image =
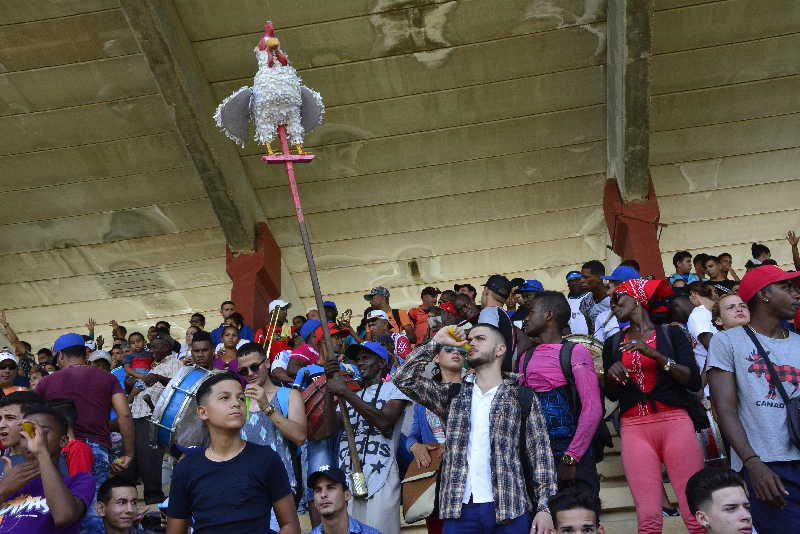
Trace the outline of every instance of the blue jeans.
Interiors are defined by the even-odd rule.
[[[800,462],[769,462],[767,466],[780,477],[781,481],[789,495],[784,497],[786,506],[782,509],[773,507],[755,498],[753,487],[746,470],[742,470],[742,475],[748,486],[751,504],[751,512],[755,529],[761,534],[785,534],[789,531],[793,531],[793,527],[787,530],[787,526],[794,525],[800,525]]]
[[[443,534],[529,534],[532,522],[530,514],[526,513],[502,525],[496,523],[494,502],[474,504],[476,503],[462,504],[460,519],[444,519]]]
[[[84,440],[92,448],[93,458],[92,474],[96,481],[96,490],[109,478],[109,452],[107,448],[95,442]],[[96,500],[96,491],[95,496],[92,501],[81,524],[81,534],[104,534],[104,526],[102,518],[98,516],[95,508]]]

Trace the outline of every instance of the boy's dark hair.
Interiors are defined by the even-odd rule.
[[[725,257],[732,259],[732,255],[730,253],[724,252],[722,253],[721,253],[717,256],[720,260]]]
[[[693,514],[712,498],[712,494],[717,490],[732,487],[740,487],[745,490],[744,483],[740,476],[732,470],[717,468],[704,468],[693,475],[688,481],[686,487],[686,495],[690,512]]]
[[[203,314],[198,312],[191,314],[191,318],[198,317],[200,318],[204,325],[205,323],[205,318]]]
[[[60,427],[60,435],[63,436],[67,434],[68,428],[68,423],[64,416],[57,410],[45,404],[39,403],[34,404],[28,404],[23,407],[23,417],[29,417],[33,415],[46,415],[52,418],[55,423]]]
[[[44,399],[39,395],[33,391],[17,391],[0,398],[0,408],[15,405],[19,405],[23,406],[27,405],[40,404],[44,402]]]
[[[709,255],[705,253],[699,253],[693,257],[693,265],[697,265],[698,263],[704,267],[705,263],[709,257]]]
[[[585,509],[594,512],[595,516],[595,526],[599,525],[599,520],[601,509],[601,502],[599,497],[587,491],[572,487],[562,490],[550,497],[548,505],[553,522],[556,529],[558,528],[558,520],[557,516],[559,512],[577,509]]]
[[[37,355],[37,356],[40,354],[44,354],[48,355],[48,359],[52,359],[53,355],[52,351],[50,349],[46,348],[42,348],[38,350]]]
[[[263,346],[259,343],[250,342],[243,345],[237,349],[237,359],[253,353],[259,353],[262,357],[266,357],[266,355]]]
[[[193,335],[192,339],[192,343],[201,342],[206,341],[213,345],[213,341],[210,333],[204,330],[200,330]]]
[[[232,373],[227,371],[220,373],[216,373],[201,384],[197,391],[196,397],[196,401],[198,405],[204,404],[214,385],[227,380],[231,380],[240,383],[238,378]]]
[[[675,253],[672,260],[673,266],[677,266],[677,264],[687,258],[692,258],[692,254],[687,251],[680,251],[676,253]]]
[[[165,329],[168,331],[170,330],[171,326],[169,322],[164,320],[160,320],[155,323],[156,330],[157,329]]]
[[[711,255],[707,255],[703,262],[704,267],[708,262],[712,260],[716,263],[720,263],[720,258],[717,256]]]
[[[292,322],[294,322],[294,320],[299,319],[304,323],[308,320],[305,316],[301,315],[297,315],[292,318]]]
[[[757,243],[752,243],[751,248],[752,257],[755,259],[762,254],[766,253],[767,254],[771,254],[770,249],[765,245]]]
[[[567,326],[571,317],[571,311],[570,306],[565,296],[560,292],[550,290],[539,292],[536,297],[535,306],[539,307],[545,312],[549,311],[553,313],[558,326],[562,329]]]
[[[54,399],[45,402],[45,405],[50,407],[62,414],[62,416],[66,419],[68,427],[70,428],[74,427],[78,414],[75,404],[71,399]]]
[[[145,340],[146,339],[144,335],[140,332],[137,331],[132,333],[128,336],[128,338],[129,344],[134,336],[138,336],[142,338],[142,340]]]
[[[240,330],[242,326],[243,328],[244,323],[244,319],[242,315],[238,312],[233,312],[228,318],[234,322],[238,327]]]
[[[111,499],[112,493],[114,488],[125,487],[131,487],[136,489],[136,485],[125,479],[125,477],[114,477],[106,480],[99,488],[97,494],[97,501],[107,505]]]
[[[600,261],[596,260],[590,260],[582,265],[581,270],[587,269],[594,275],[601,275],[599,276],[605,275],[605,267]]]
[[[225,301],[223,301],[220,305],[220,311],[226,304],[230,304],[234,306],[235,306],[235,303],[233,301],[227,300]]]

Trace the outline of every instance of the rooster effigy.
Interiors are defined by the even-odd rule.
[[[244,86],[232,93],[217,107],[214,117],[217,124],[228,138],[243,147],[247,136],[250,122],[254,123],[256,142],[266,145],[269,155],[274,153],[271,144],[276,135],[278,126],[285,125],[287,138],[296,147],[298,154],[303,154],[302,145],[304,136],[322,123],[324,106],[319,93],[303,85],[295,69],[290,65],[287,57],[281,49],[280,42],[275,36],[274,25],[269,20],[264,26],[264,33],[254,50],[259,66],[252,87]]]

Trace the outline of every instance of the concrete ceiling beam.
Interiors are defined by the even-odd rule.
[[[216,128],[211,117],[217,102],[172,1],[148,0],[120,0],[121,7],[153,75],[191,160],[202,182],[229,246],[235,252],[253,251],[256,235],[256,224],[266,220],[243,168],[237,150]]]

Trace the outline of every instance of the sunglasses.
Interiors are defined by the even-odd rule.
[[[3,364],[5,365],[0,365],[0,370],[16,370],[17,368],[18,367],[14,364]]]
[[[260,362],[255,364],[251,364],[250,366],[240,367],[238,370],[238,374],[243,377],[245,377],[252,373],[254,374],[258,372],[259,367],[266,361],[266,358]]]

